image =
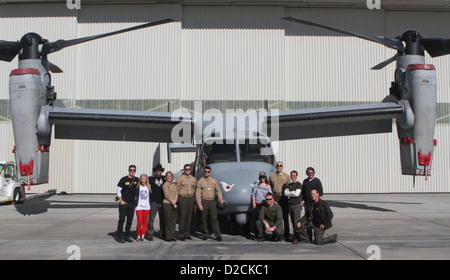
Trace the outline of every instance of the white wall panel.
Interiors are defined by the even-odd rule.
[[[177,21],[175,22],[138,30],[83,44],[77,47],[77,77],[78,82],[76,99],[164,99],[179,98],[180,86],[180,67],[181,7],[176,5],[134,5],[92,6],[88,5],[79,11],[78,37],[83,37],[112,31],[130,27],[148,22],[171,18]]]
[[[281,142],[280,147],[281,154],[277,158],[285,162],[286,172],[293,170],[297,170],[301,179],[306,178],[305,172],[306,168],[310,166],[315,168],[317,177],[321,179],[326,193],[359,193],[382,192],[389,192],[387,175],[390,175],[390,146],[386,143],[387,135],[368,135],[366,136],[353,136],[298,140],[287,142]]]
[[[206,99],[219,100],[273,100],[282,99],[284,92],[284,32],[281,20],[284,14],[284,8],[280,7],[196,6],[183,7],[183,36],[182,40],[183,48],[183,99],[202,100]]]
[[[386,71],[374,71],[369,69],[396,53],[376,44],[362,39],[345,36],[335,32],[290,22],[286,22],[286,99],[300,101],[381,101],[389,92],[390,81],[386,79]],[[289,8],[285,10],[287,16],[298,17],[357,33],[378,36],[383,34],[383,13],[368,10],[348,9],[329,9]]]
[[[131,163],[137,166],[136,176],[139,177],[143,172],[151,176],[153,167],[157,164],[161,162],[166,171],[177,172],[182,169],[185,163],[191,163],[195,158],[195,154],[174,154],[172,164],[167,163],[167,147],[165,143],[120,142],[112,141],[80,141],[76,140],[74,145],[76,150],[73,157],[75,163],[73,173],[78,175],[74,177],[74,192],[79,193],[108,193],[115,192],[117,184],[120,178],[128,174],[128,167]]]
[[[14,159],[14,155],[12,152],[14,145],[14,140],[12,126],[10,122],[5,122],[1,121],[0,124],[0,160],[12,161],[16,160]]]

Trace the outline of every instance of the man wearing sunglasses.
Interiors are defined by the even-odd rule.
[[[121,178],[117,186],[117,195],[119,202],[119,219],[117,227],[117,233],[116,240],[120,243],[133,242],[130,236],[130,231],[132,224],[134,215],[134,211],[136,206],[136,191],[139,184],[139,178],[135,177],[136,169],[136,165],[130,165],[128,169],[129,174]],[[123,225],[126,218],[125,235],[124,237],[123,233]]]
[[[202,240],[206,240],[209,236],[208,223],[210,221],[212,229],[217,241],[222,241],[221,234],[217,217],[217,208],[215,199],[214,198],[217,193],[219,203],[223,204],[222,194],[217,180],[211,177],[211,166],[204,166],[204,176],[199,180],[197,184],[196,195],[197,204],[201,212],[202,210],[202,228],[203,232],[202,236]]]
[[[178,202],[179,220],[179,233],[178,238],[180,241],[184,241],[187,239],[191,239],[190,234],[190,230],[195,198],[195,188],[197,184],[197,181],[194,176],[191,175],[191,164],[184,164],[184,174],[177,179]]]
[[[290,241],[290,237],[289,214],[289,207],[287,197],[283,195],[286,189],[291,182],[290,176],[283,171],[283,162],[279,161],[276,164],[276,172],[271,174],[269,178],[270,184],[272,188],[273,197],[277,203],[281,206],[283,213],[284,232],[284,236],[286,241]]]
[[[265,197],[266,204],[262,206],[259,212],[258,220],[256,221],[256,225],[259,235],[258,242],[265,241],[266,239],[266,232],[272,233],[272,240],[279,241],[284,232],[283,227],[283,215],[281,207],[276,203],[274,203],[274,197],[272,193],[267,193]]]

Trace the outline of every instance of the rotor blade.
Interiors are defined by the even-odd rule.
[[[63,70],[58,67],[58,66],[54,64],[49,61],[48,62],[49,71],[51,71],[53,73],[63,73]]]
[[[394,61],[396,61],[399,55],[399,53],[396,54],[392,57],[378,64],[371,68],[371,70],[379,70],[383,68],[388,65]]]
[[[55,52],[67,47],[86,42],[106,37],[122,33],[140,29],[158,25],[175,21],[171,19],[165,19],[163,20],[157,21],[144,24],[124,29],[112,32],[96,35],[76,39],[68,40],[58,40],[54,42],[45,43],[42,49],[42,54],[44,55]]]
[[[438,38],[423,38],[425,39],[421,39],[421,42],[426,51],[430,54],[431,57],[436,57],[444,55],[450,54],[450,39]]]
[[[22,43],[18,41],[14,42],[10,41],[6,41],[0,40],[0,60],[9,62],[12,61],[22,48]]]
[[[343,30],[328,26],[320,24],[306,20],[292,17],[291,16],[282,18],[284,20],[295,22],[308,25],[325,29],[340,33],[346,35],[352,36],[371,41],[377,43],[381,44],[389,48],[395,49],[401,52],[404,52],[404,47],[402,41],[395,41],[389,38],[385,37],[379,38],[381,37],[376,37],[367,35],[363,35],[353,32]]]

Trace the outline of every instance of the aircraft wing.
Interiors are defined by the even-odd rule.
[[[186,114],[179,118],[172,113],[166,112],[135,111],[117,110],[81,109],[76,109],[53,106],[55,107],[44,106],[41,115],[45,115],[49,125],[54,125],[55,139],[68,139],[101,140],[152,142],[171,142],[171,134],[174,127],[182,123],[188,126],[192,125],[191,114]]]
[[[399,104],[390,102],[386,103],[332,107],[280,111],[277,115],[270,111],[267,121],[268,128],[272,139],[284,140],[301,139],[322,137],[380,133],[392,132],[392,119],[401,117],[404,112],[403,106]]]
[[[176,114],[169,112],[158,112],[90,109],[76,109],[54,106],[55,107],[44,106],[41,115],[45,115],[50,126],[54,126],[56,139],[110,140],[117,141],[162,142],[172,143],[172,129],[178,125],[191,126],[183,132],[191,133],[188,139],[192,139],[194,120],[193,114]],[[392,119],[401,117],[404,112],[403,106],[392,102],[383,103],[293,110],[289,110],[276,112],[272,111],[268,112],[266,123],[269,134],[272,140],[287,140],[338,136],[392,132]]]

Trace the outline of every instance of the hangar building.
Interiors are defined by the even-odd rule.
[[[30,1],[12,0],[0,4],[0,40],[16,41],[28,32],[35,32],[50,40],[77,38],[120,29],[147,22],[171,17],[175,22],[74,46],[50,55],[49,60],[63,69],[64,73],[51,75],[59,99],[68,107],[160,111],[175,110],[181,107],[192,109],[194,101],[201,101],[204,109],[261,109],[266,99],[269,108],[281,110],[379,102],[388,94],[395,68],[394,62],[382,70],[374,71],[369,68],[396,54],[393,50],[371,42],[281,20],[285,16],[299,17],[363,34],[394,38],[408,29],[416,29],[425,37],[450,37],[450,1],[403,1],[379,0],[380,8],[369,9],[366,0],[314,0],[292,1],[212,0],[156,1],[80,0],[81,9],[70,9],[65,0],[44,0],[32,5]],[[450,56],[432,58],[426,53],[426,62],[436,66],[438,81],[438,99],[435,138],[437,139],[431,177],[427,178],[401,175],[398,139],[394,122],[393,133],[311,139],[279,142],[276,158],[284,162],[286,172],[297,170],[303,179],[306,167],[313,166],[327,193],[450,192],[450,154],[448,141],[450,134]],[[137,173],[151,173],[152,167],[161,162],[166,170],[178,171],[187,163],[194,162],[195,154],[177,154],[168,162],[167,143],[89,141],[57,139],[51,143],[49,184],[32,187],[31,192],[41,192],[51,189],[73,193],[114,193],[119,178],[127,174],[128,164],[137,164]],[[12,152],[14,144],[9,108],[8,79],[10,72],[18,66],[16,57],[11,63],[0,62],[0,160],[14,160]]]

